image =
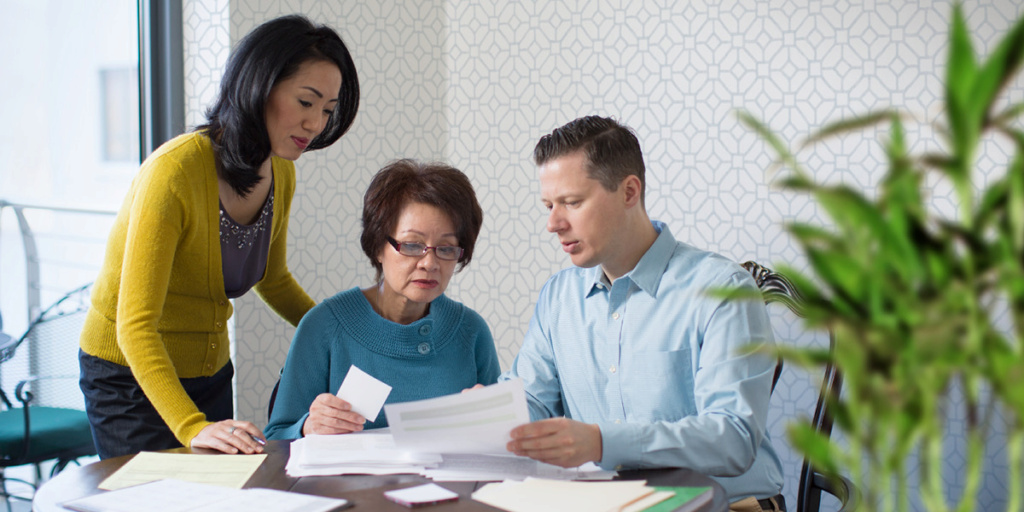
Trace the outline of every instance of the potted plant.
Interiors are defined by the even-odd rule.
[[[943,151],[911,155],[904,128],[906,113],[888,109],[830,125],[810,136],[802,147],[854,130],[888,128],[883,144],[888,166],[874,198],[846,185],[819,183],[772,130],[749,114],[740,113],[741,121],[758,133],[778,153],[778,164],[788,170],[780,180],[782,188],[811,196],[830,217],[828,227],[793,221],[785,227],[807,258],[807,272],[800,272],[791,265],[778,265],[805,300],[806,323],[813,328],[832,328],[836,334],[835,363],[846,379],[841,397],[831,397],[835,426],[846,437],[842,447],[802,422],[790,426],[789,437],[819,470],[834,476],[846,472],[857,486],[865,509],[906,510],[910,504],[907,460],[915,452],[920,460],[919,498],[930,511],[949,511],[942,478],[943,438],[951,386],[963,389],[966,418],[967,472],[963,494],[952,510],[973,510],[981,482],[986,436],[994,408],[999,408],[1007,419],[1009,488],[1007,511],[1024,511],[1024,207],[1024,130],[1011,124],[1024,112],[1024,103],[1001,108],[1000,94],[1017,74],[1024,60],[1024,18],[1016,22],[987,59],[976,61],[963,13],[957,4],[952,13],[945,84],[945,118],[935,127],[946,145]],[[1013,154],[981,184],[974,167],[984,140],[990,137],[1008,140]],[[957,214],[942,216],[928,202],[926,179],[946,181],[955,193]],[[821,365],[829,357],[826,351],[780,347],[782,357],[806,365]],[[994,309],[1008,310],[1011,328],[997,328]],[[999,161],[998,155],[988,155],[988,162]]]

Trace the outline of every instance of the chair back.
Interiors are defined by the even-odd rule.
[[[39,377],[26,388],[33,396],[31,404],[35,406],[55,407],[84,410],[84,399],[76,381],[79,374],[78,355],[79,339],[89,305],[91,283],[79,287],[67,293],[41,312],[29,325],[26,331],[12,346],[5,351],[7,358],[0,358],[0,388],[11,392],[19,381]]]
[[[823,491],[833,495],[839,500],[843,510],[851,510],[854,505],[854,490],[851,482],[845,479],[835,485],[815,470],[805,457],[802,462],[796,501],[796,512],[819,512],[821,503],[821,495]],[[747,261],[742,265],[752,276],[762,292],[766,304],[781,303],[797,316],[804,318],[803,299],[789,280],[785,277],[753,261]],[[824,369],[811,423],[817,431],[827,436],[831,436],[833,424],[829,408],[829,397],[839,395],[842,384],[842,376],[833,363],[833,357],[829,357]],[[828,349],[830,356],[834,354],[835,334],[829,329],[828,334]],[[780,379],[783,367],[781,358],[774,375],[773,392]]]

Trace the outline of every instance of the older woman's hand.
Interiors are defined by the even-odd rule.
[[[338,434],[362,431],[366,419],[357,413],[351,411],[351,405],[346,401],[334,395],[328,393],[324,393],[317,396],[310,407],[308,416],[303,426],[303,435],[318,434]]]
[[[216,450],[224,453],[235,454],[241,453],[248,454],[262,453],[265,441],[262,432],[251,422],[229,419],[207,425],[190,442],[191,448],[203,448]]]

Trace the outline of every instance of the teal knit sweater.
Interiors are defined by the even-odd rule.
[[[288,355],[271,418],[265,432],[268,439],[292,439],[302,437],[302,429],[312,402],[321,393],[336,393],[352,364],[393,388],[385,403],[398,403],[436,397],[459,392],[478,383],[488,385],[496,382],[500,370],[492,335],[484,320],[474,311],[442,295],[433,301],[425,317],[406,326],[386,320],[375,313],[359,288],[352,288],[327,299],[309,311],[300,322]],[[383,409],[377,418],[368,418],[365,429],[387,427]]]

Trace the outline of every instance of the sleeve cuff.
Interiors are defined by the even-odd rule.
[[[601,468],[607,470],[620,470],[638,466],[640,462],[639,458],[642,452],[637,439],[638,435],[635,429],[626,424],[604,423],[597,424],[601,432],[602,458],[598,463]]]

